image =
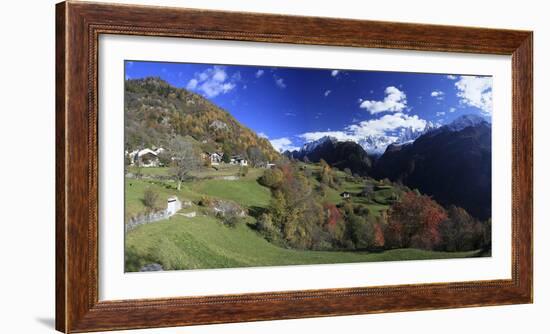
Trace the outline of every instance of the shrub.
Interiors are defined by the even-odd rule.
[[[210,197],[206,196],[202,196],[198,203],[198,205],[205,207],[210,207],[212,205],[213,201]]]
[[[257,227],[258,231],[260,231],[268,241],[272,241],[278,238],[280,232],[277,228],[273,222],[271,214],[265,213],[258,218],[257,223]]]
[[[150,188],[146,188],[144,192],[144,195],[143,202],[145,206],[148,211],[152,211],[158,208],[158,197],[159,197],[158,193],[153,190]]]
[[[263,175],[259,178],[258,182],[263,185],[270,188],[275,189],[279,187],[282,184],[283,180],[283,174],[281,170],[277,168],[273,168],[275,169],[269,169],[265,170]]]

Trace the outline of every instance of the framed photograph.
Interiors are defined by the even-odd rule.
[[[533,82],[532,32],[445,26],[91,3],[66,1],[56,6],[56,328],[63,333],[172,326],[527,303],[533,302],[532,275],[532,120]]]

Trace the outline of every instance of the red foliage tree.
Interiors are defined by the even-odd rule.
[[[293,180],[294,176],[294,171],[291,165],[292,164],[286,163],[288,164],[283,164],[277,167],[282,171],[283,175],[283,177],[286,182],[290,182]]]
[[[323,206],[327,214],[327,225],[329,226],[333,226],[337,224],[342,218],[342,216],[335,204],[329,203],[325,203]]]
[[[389,213],[389,223],[387,233],[392,241],[394,247],[433,249],[441,242],[441,237],[439,233],[439,225],[447,219],[447,213],[440,205],[428,196],[423,195],[419,195],[413,192],[407,192],[402,197],[401,201],[392,206]]]
[[[378,248],[381,248],[385,246],[385,241],[384,232],[380,223],[376,223],[375,225],[374,223],[374,246]]]

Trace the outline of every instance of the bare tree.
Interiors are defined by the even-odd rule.
[[[266,160],[264,155],[262,151],[256,146],[250,146],[252,147],[248,147],[247,151],[248,157],[250,160],[253,166],[256,167],[261,163],[262,163]]]
[[[172,175],[178,183],[177,189],[181,190],[181,183],[188,179],[190,172],[199,169],[202,163],[200,155],[193,146],[192,143],[179,136],[171,140],[169,145],[172,156],[172,164],[171,173]]]

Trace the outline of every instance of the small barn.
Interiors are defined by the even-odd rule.
[[[248,164],[248,162],[244,157],[236,155],[236,156],[231,157],[230,162],[230,164],[234,165],[247,166]]]
[[[345,191],[341,193],[340,196],[344,199],[348,199],[352,196],[351,195],[349,192]]]
[[[175,196],[172,196],[168,198],[167,202],[167,206],[166,211],[168,216],[172,216],[173,215],[182,208],[182,205],[179,199]]]

